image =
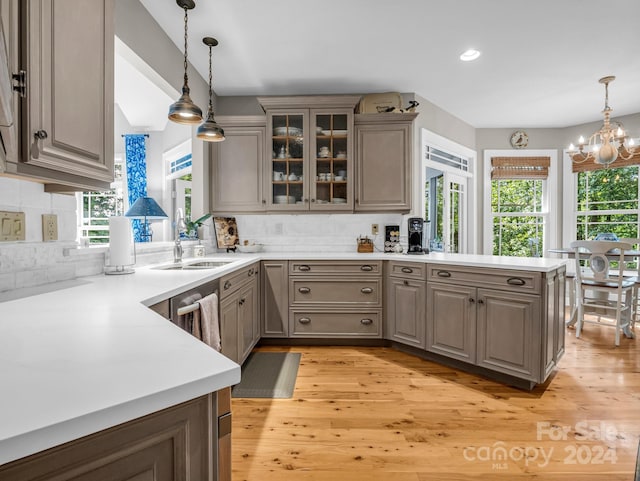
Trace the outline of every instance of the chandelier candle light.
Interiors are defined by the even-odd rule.
[[[608,106],[608,84],[615,80],[615,76],[607,76],[600,79],[598,82],[605,85],[605,105],[602,112],[604,116],[604,123],[600,130],[591,135],[586,143],[584,137],[580,135],[577,151],[573,143],[569,147],[568,153],[574,163],[582,163],[588,160],[608,167],[612,163],[619,158],[623,160],[629,160],[639,151],[634,145],[633,139],[629,139],[628,146],[625,143],[627,136],[622,124],[619,122],[609,120],[613,109]],[[618,147],[614,146],[617,141]]]

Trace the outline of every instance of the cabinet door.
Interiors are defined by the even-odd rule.
[[[427,327],[426,350],[463,361],[474,363],[476,356],[476,289],[472,287],[458,286],[436,283],[427,283]]]
[[[477,365],[532,381],[537,381],[540,375],[540,299],[536,297],[520,294],[484,289],[478,289],[478,340]]]
[[[310,210],[353,210],[353,179],[354,165],[352,142],[353,110],[344,109],[340,110],[330,109],[313,109],[311,113],[311,149]]]
[[[357,169],[355,211],[392,211],[409,212],[411,205],[411,188],[412,126],[411,122],[390,120],[386,123],[360,123],[355,125]],[[402,115],[400,114],[386,114],[387,115]],[[376,116],[385,114],[371,114]]]
[[[238,326],[240,321],[239,312],[239,294],[235,293],[220,302],[220,314],[221,350],[222,354],[239,364],[238,335]]]
[[[426,297],[425,282],[391,277],[387,281],[387,297],[385,301],[387,303],[385,321],[388,325],[390,338],[396,341],[421,348],[425,348],[425,301]]]
[[[221,213],[239,213],[264,211],[266,207],[266,200],[263,193],[263,169],[266,128],[262,119],[262,125],[238,126],[229,127],[224,125],[224,120],[218,119],[225,132],[225,141],[212,143],[211,154],[211,190],[210,195],[212,212]]]
[[[261,328],[261,333],[263,337],[288,337],[288,261],[262,261],[261,291],[262,293],[261,299],[262,305],[261,313],[262,317]]]
[[[249,355],[257,339],[256,335],[258,323],[257,285],[254,280],[253,281],[239,291],[238,307],[239,311],[239,327],[238,339],[239,343],[238,350],[240,357],[239,363],[242,363]]]
[[[272,210],[309,210],[309,189],[308,184],[310,176],[309,170],[308,127],[308,109],[293,109],[269,112],[267,116],[267,134],[269,139],[267,143],[267,161],[265,171],[267,188],[266,193],[267,209]]]
[[[113,0],[99,0],[88,2],[81,0],[71,0],[51,2],[28,0],[23,3],[23,29],[25,41],[22,52],[22,68],[27,71],[27,95],[22,101],[22,161],[29,165],[57,172],[63,183],[66,175],[72,184],[75,176],[96,181],[96,186],[108,188],[113,178],[113,114],[114,102],[113,67],[114,61]]]

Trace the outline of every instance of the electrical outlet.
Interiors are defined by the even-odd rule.
[[[379,225],[377,224],[372,224],[371,227],[371,234],[374,235],[378,235],[379,229]]]
[[[42,214],[42,219],[43,241],[54,241],[58,239],[58,232],[57,215],[51,214]]]

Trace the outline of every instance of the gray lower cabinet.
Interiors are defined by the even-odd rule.
[[[230,423],[222,420],[223,415],[230,416],[229,410],[222,412],[216,397],[229,397],[228,388],[217,393],[212,393],[84,437],[7,464],[0,466],[0,478],[4,481],[45,480],[72,481],[122,481],[143,480],[176,481],[190,479],[197,480],[230,481],[230,451],[218,451],[218,438],[230,437]]]
[[[288,261],[262,261],[261,266],[261,333],[262,337],[269,337],[284,338],[288,337],[288,311],[289,305],[288,288]]]
[[[337,261],[289,261],[289,338],[382,338],[382,262]]]
[[[113,128],[114,0],[49,2],[26,0],[18,3],[13,1],[2,2],[2,16],[7,28],[10,62],[13,72],[26,71],[26,84],[23,98],[15,93],[17,143],[16,150],[7,154],[6,173],[44,181],[46,191],[61,191],[109,189],[113,176]]]
[[[389,261],[386,268],[387,276],[385,280],[385,337],[394,341],[424,349],[425,345],[426,293],[425,270],[425,264],[411,264],[404,262]]]
[[[260,338],[259,287],[260,264],[256,263],[252,265],[221,278],[220,285],[221,292],[220,299],[220,313],[221,353],[239,364],[244,362]]]
[[[266,206],[266,201],[263,192],[264,181],[263,176],[264,148],[266,141],[266,118],[262,116],[220,116],[216,119],[225,131],[225,141],[212,143],[210,150],[210,209],[217,214],[235,214],[240,213],[263,212]]]
[[[534,383],[543,383],[564,353],[564,267],[548,273],[430,264],[428,268],[427,297],[427,351],[469,363],[496,372]]]
[[[471,363],[475,363],[476,357],[476,306],[475,301],[476,289],[472,287],[458,286],[453,290],[451,285],[432,282],[427,285],[427,320],[426,349],[432,352]]]

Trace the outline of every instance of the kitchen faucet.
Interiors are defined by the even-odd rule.
[[[174,263],[181,263],[182,261],[183,249],[181,245],[180,234],[186,231],[186,225],[183,212],[181,208],[176,209],[175,224],[175,242],[173,250],[174,256]]]

